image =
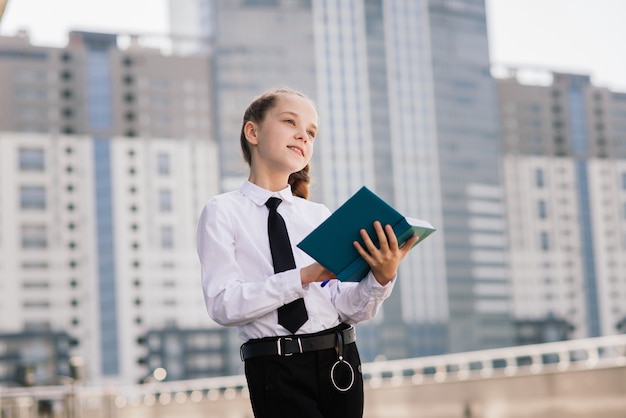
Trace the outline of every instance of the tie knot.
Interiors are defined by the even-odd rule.
[[[271,210],[276,210],[282,201],[280,198],[275,197],[271,197],[266,201],[265,205]]]

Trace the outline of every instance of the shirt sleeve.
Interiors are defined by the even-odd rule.
[[[219,324],[227,326],[237,326],[246,324],[262,316],[272,313],[279,307],[294,300],[305,296],[306,289],[302,286],[299,269],[295,269],[261,278],[245,277],[236,259],[235,244],[236,243],[234,221],[227,211],[216,200],[211,200],[205,205],[199,219],[197,234],[197,248],[201,266],[201,278],[205,301],[209,316]]]
[[[364,279],[357,283],[343,283],[336,280],[329,282],[332,299],[333,304],[337,310],[339,317],[342,322],[354,324],[362,322],[371,319],[376,315],[382,305],[383,301],[391,295],[396,279],[395,278],[385,286],[380,285],[376,280],[371,271]]]

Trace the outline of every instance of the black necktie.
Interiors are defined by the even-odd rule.
[[[275,197],[270,197],[265,205],[269,208],[268,225],[268,231],[270,247],[275,274],[292,269],[296,267],[288,234],[283,217],[277,212],[277,208],[283,200]],[[300,298],[290,303],[278,308],[278,323],[293,334],[308,320],[308,316],[303,298]]]

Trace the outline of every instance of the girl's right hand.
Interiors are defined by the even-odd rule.
[[[315,282],[323,282],[329,280],[336,279],[335,275],[327,269],[317,262],[315,262],[309,266],[303,267],[300,271],[302,285],[306,285]]]

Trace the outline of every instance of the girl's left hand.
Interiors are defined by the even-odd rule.
[[[376,280],[383,286],[389,283],[396,276],[398,267],[402,259],[406,256],[413,245],[420,238],[415,236],[406,241],[400,248],[397,239],[391,225],[387,225],[383,228],[380,222],[376,220],[374,227],[379,243],[379,247],[376,247],[366,230],[362,229],[360,233],[364,243],[365,249],[357,240],[353,244],[359,253],[369,265]]]

